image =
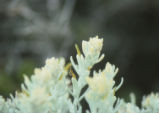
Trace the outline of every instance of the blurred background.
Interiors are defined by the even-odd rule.
[[[105,63],[108,61],[111,63],[116,65],[120,69],[116,79],[118,85],[120,82],[120,78],[124,76],[124,83],[120,90],[116,93],[120,97],[124,97],[127,101],[131,92],[135,92],[138,100],[142,100],[141,95],[149,94],[151,92],[159,91],[159,18],[159,0],[0,0],[0,94],[7,97],[17,89],[20,89],[20,85],[23,81],[23,74],[31,75],[35,67],[40,67],[44,65],[45,59],[53,56],[58,57],[65,57],[68,63],[70,55],[75,56],[76,52],[73,44],[77,43],[81,47],[81,40],[87,40],[91,37],[98,35],[104,39],[104,44],[103,51],[106,57],[105,57],[104,61],[96,65],[94,69],[104,68]]]

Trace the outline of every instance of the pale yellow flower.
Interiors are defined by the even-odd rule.
[[[159,105],[159,93],[154,94],[156,93],[151,93],[150,95],[145,98],[144,99],[142,103],[142,106],[147,107],[155,105]],[[158,109],[159,109],[159,108],[158,107]]]
[[[96,37],[92,38],[91,37],[89,41],[83,41],[82,44],[82,48],[83,52],[86,57],[90,55],[100,54],[101,48],[102,50],[103,43],[103,39],[99,39],[97,35]]]
[[[107,62],[104,72],[105,73],[106,73],[108,78],[113,78],[118,72],[118,68],[115,68],[115,66],[110,64],[111,63]]]
[[[45,104],[43,103],[47,102],[47,98],[49,97],[49,94],[47,93],[45,88],[43,87],[39,87],[41,86],[37,87],[33,90],[30,92],[30,99],[31,97],[33,101],[34,99],[36,103],[40,105],[41,104]]]
[[[50,81],[50,80],[52,77],[51,72],[48,70],[44,69],[40,69],[36,68],[34,71],[35,75],[37,76],[36,79],[39,79],[37,80],[42,81],[46,83],[46,82]]]
[[[89,86],[92,93],[96,93],[98,97],[99,96],[104,97],[108,95],[112,88],[114,84],[114,83],[113,79],[108,79],[105,74],[106,73],[101,72],[101,73],[94,75],[94,77],[87,77],[86,80]]]

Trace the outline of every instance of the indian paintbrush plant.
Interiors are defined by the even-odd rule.
[[[47,59],[44,67],[35,69],[34,74],[29,78],[26,76],[24,76],[24,82],[21,86],[21,92],[16,91],[15,96],[11,95],[6,101],[1,95],[0,98],[0,113],[82,113],[83,111],[82,105],[80,103],[82,99],[85,99],[88,104],[89,108],[83,112],[90,113],[159,113],[159,94],[157,93],[155,94],[153,93],[143,98],[141,109],[135,103],[135,98],[133,94],[131,96],[131,102],[128,103],[123,100],[125,99],[117,98],[114,93],[120,88],[123,82],[123,78],[121,78],[121,83],[118,85],[115,84],[114,78],[118,72],[118,68],[108,62],[103,70],[93,71],[93,77],[90,76],[90,73],[93,66],[98,63],[104,58],[104,54],[101,54],[103,44],[103,40],[97,36],[92,38],[88,41],[82,41],[82,53],[77,45],[75,45],[77,51],[76,60],[78,62],[75,62],[71,55],[70,59],[70,63],[66,64],[64,58],[54,58]],[[81,90],[88,84],[88,88],[81,94]],[[69,74],[72,76],[70,80],[67,76]],[[73,67],[74,71],[70,68]]]

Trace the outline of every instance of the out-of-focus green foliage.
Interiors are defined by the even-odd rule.
[[[1,95],[6,96],[8,96],[8,94],[12,93],[17,89],[17,85],[12,77],[7,75],[7,74],[1,71],[0,72],[0,89]]]
[[[23,74],[31,75],[33,72],[34,66],[35,68],[35,63],[31,60],[27,59],[29,60],[25,60],[22,64],[21,63],[17,71],[14,74],[16,75],[9,74],[5,72],[3,71],[5,70],[0,70],[0,94],[6,97],[7,96],[11,93],[12,93],[16,90],[20,88],[20,85],[23,81]]]
[[[33,73],[33,69],[34,69],[36,65],[35,66],[35,62],[29,59],[27,60],[26,60],[21,64],[19,69],[17,71],[16,76],[17,82],[21,83],[22,81],[23,83],[23,76],[21,75],[27,74],[25,75],[29,76]]]

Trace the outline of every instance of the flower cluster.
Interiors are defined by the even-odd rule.
[[[121,83],[117,86],[115,83],[114,78],[118,72],[118,68],[108,62],[103,70],[93,71],[93,76],[90,75],[93,66],[104,58],[104,54],[101,55],[101,52],[103,44],[103,39],[101,39],[97,37],[92,38],[88,41],[82,41],[82,53],[76,44],[77,53],[76,57],[77,63],[76,63],[71,55],[70,59],[70,63],[66,64],[64,58],[54,58],[47,59],[44,67],[35,69],[34,74],[29,79],[25,74],[24,78],[24,82],[21,86],[21,92],[15,92],[15,96],[11,95],[11,97],[5,100],[1,95],[0,98],[0,113],[81,113],[84,111],[87,113],[159,113],[159,93],[153,93],[148,96],[143,98],[141,109],[135,103],[135,98],[133,94],[130,102],[126,103],[123,99],[117,98],[114,93],[120,88],[123,82],[123,79],[121,79]],[[83,99],[85,99],[89,106],[89,109],[84,110],[80,104]],[[81,90],[87,86],[88,84],[88,88],[84,91]],[[71,77],[66,77],[69,73],[72,77],[69,79]],[[76,74],[74,73],[76,70]]]

